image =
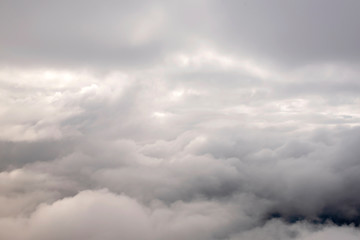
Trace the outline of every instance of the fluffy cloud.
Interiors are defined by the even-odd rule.
[[[149,207],[145,207],[134,199],[124,195],[116,195],[104,190],[98,191],[83,191],[72,197],[62,199],[50,204],[42,204],[30,215],[26,217],[22,216],[15,218],[4,218],[0,220],[1,237],[5,239],[66,239],[75,237],[79,239],[120,239],[166,239],[170,238],[177,239],[191,238],[202,239],[259,239],[336,239],[340,238],[351,239],[357,239],[360,234],[358,230],[346,226],[340,227],[329,223],[324,226],[312,226],[305,222],[300,222],[290,225],[277,220],[273,220],[260,227],[251,227],[254,223],[254,218],[237,207],[228,204],[224,204],[211,201],[198,201],[190,203],[177,202],[168,207],[155,202]],[[243,199],[236,199],[245,203]]]
[[[360,219],[359,158],[360,131],[358,51],[357,44],[359,36],[356,26],[359,4],[350,0],[339,3],[334,1],[302,1],[265,3],[261,1],[207,1],[172,3],[157,2],[71,1],[52,2],[2,1],[0,9],[0,47],[4,49],[0,61],[0,238],[5,240],[60,239],[251,239],[358,239]]]

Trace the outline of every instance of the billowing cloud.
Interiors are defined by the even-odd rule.
[[[1,1],[0,6],[0,48],[4,50],[0,58],[0,237],[5,240],[80,239],[175,239],[232,239],[358,239],[360,219],[360,150],[359,52],[357,45],[360,34],[357,28],[359,3],[350,1],[271,1],[184,1],[176,3],[129,1],[60,1]]]

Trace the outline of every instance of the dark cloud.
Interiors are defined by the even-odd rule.
[[[26,142],[8,142],[4,141],[0,142],[0,147],[1,169],[4,170],[9,167],[13,168],[20,167],[28,163],[39,161],[47,161],[50,159],[55,159],[64,156],[73,152],[74,141],[64,140],[58,141],[48,141]]]

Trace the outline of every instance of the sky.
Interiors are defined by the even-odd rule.
[[[0,239],[7,240],[182,240],[186,239],[203,240],[315,240],[360,239],[360,207],[360,2],[356,0],[246,0],[148,1],[82,0],[70,1],[0,0]]]

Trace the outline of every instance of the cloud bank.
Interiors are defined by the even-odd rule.
[[[0,108],[0,240],[89,239],[149,239],[160,240],[175,239],[223,240],[254,239],[359,239],[360,235],[360,110],[359,32],[358,27],[360,4],[356,1],[210,1],[153,2],[137,1],[19,1],[0,2],[0,5]]]

